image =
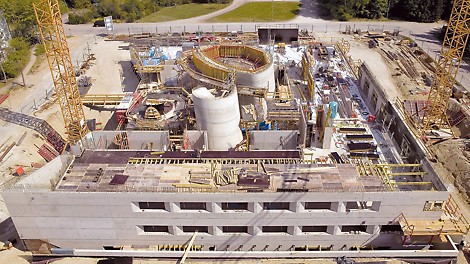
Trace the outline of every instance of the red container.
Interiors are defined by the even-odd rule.
[[[377,117],[373,115],[369,115],[368,118],[368,122],[375,122],[376,118]]]

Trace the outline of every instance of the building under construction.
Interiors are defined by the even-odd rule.
[[[57,254],[82,256],[180,257],[189,253],[192,258],[270,258],[355,257],[413,257],[454,258],[458,255],[457,245],[468,232],[470,225],[451,196],[448,189],[431,165],[429,152],[407,123],[404,110],[389,101],[365,64],[356,65],[347,55],[349,43],[316,40],[308,35],[297,35],[289,28],[286,44],[269,40],[266,45],[253,45],[253,34],[236,34],[231,41],[226,35],[206,37],[204,42],[190,42],[180,35],[180,46],[166,46],[160,37],[148,35],[148,39],[130,39],[130,52],[135,71],[142,81],[134,92],[106,101],[106,95],[83,98],[84,104],[110,108],[116,112],[117,130],[90,131],[64,153],[30,175],[7,188],[2,195],[25,246],[37,254]],[[282,29],[277,29],[277,37],[282,36]]]

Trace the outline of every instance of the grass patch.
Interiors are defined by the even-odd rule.
[[[31,68],[29,72],[30,73],[36,73],[39,67],[46,59],[44,45],[42,44],[36,44],[34,52],[36,59]]]
[[[298,2],[252,2],[244,5],[236,9],[229,12],[208,20],[208,22],[260,22],[283,21],[290,20],[296,17],[300,7]]]
[[[176,20],[183,19],[200,16],[214,12],[224,8],[230,4],[198,4],[192,3],[188,4],[178,5],[174,7],[167,7],[163,8],[156,12],[136,21],[137,22],[160,22]]]

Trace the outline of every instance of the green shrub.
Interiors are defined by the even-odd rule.
[[[27,63],[29,59],[29,48],[30,46],[26,39],[22,38],[14,38],[10,40],[9,46],[7,50],[7,55],[3,65],[7,78],[13,78],[19,75],[21,71]]]
[[[84,24],[89,22],[90,20],[87,16],[86,14],[82,15],[77,14],[73,13],[69,13],[68,24],[73,24],[71,25],[80,24]]]

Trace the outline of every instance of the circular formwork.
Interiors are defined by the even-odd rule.
[[[219,82],[222,84],[226,84],[232,74],[236,75],[234,82],[241,90],[241,87],[263,89],[267,92],[274,92],[275,88],[274,65],[272,60],[268,53],[261,49],[244,45],[216,45],[212,46],[206,46],[193,49],[191,53],[187,53],[186,57],[180,62],[186,70],[191,72],[192,77],[204,82],[204,77],[207,83],[215,85],[215,82]],[[189,61],[188,57],[192,58]]]

